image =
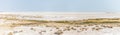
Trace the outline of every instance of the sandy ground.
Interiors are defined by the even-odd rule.
[[[111,25],[107,24],[90,24],[76,25],[71,25],[63,24],[65,25],[57,23],[58,24],[55,24],[51,23],[53,24],[49,23],[46,23],[48,24],[38,25],[29,25],[25,26],[27,25],[23,26],[25,25],[13,27],[12,28],[10,27],[1,27],[0,32],[0,34],[7,35],[119,35],[120,31],[120,27],[118,26]]]
[[[34,20],[32,19],[37,20],[50,20],[48,21],[52,20],[50,21],[66,20],[70,20],[77,19],[75,20],[81,19],[79,17],[75,16],[66,16],[68,17],[62,16],[63,17],[59,16],[54,17],[56,16],[49,17],[51,16],[44,16],[40,18],[33,17],[27,16],[28,17],[24,16],[25,17],[23,18],[23,16],[20,16],[16,15],[18,16],[8,15],[0,15],[0,35],[120,35],[119,32],[120,34],[120,24],[118,23],[111,23],[113,24],[109,23],[99,24],[94,23],[88,24],[73,24],[59,23],[53,23],[55,22],[51,23],[53,22],[49,23],[37,23],[28,21],[20,20],[22,19],[25,19]],[[19,19],[19,20],[17,19],[16,21],[16,18],[20,18]],[[14,16],[15,18],[13,18]],[[20,24],[21,22],[21,26]],[[27,24],[28,22],[29,24]],[[31,22],[32,24],[30,24]],[[34,24],[32,23],[36,23]],[[8,19],[9,18],[11,19]]]

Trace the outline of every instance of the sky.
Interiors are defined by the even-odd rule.
[[[17,11],[32,11],[43,12],[48,11],[63,12],[119,12],[120,10],[120,0],[0,0],[0,11],[10,11],[8,12]]]

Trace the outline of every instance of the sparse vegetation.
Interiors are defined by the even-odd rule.
[[[82,22],[83,23],[120,23],[120,19],[118,18],[98,18],[96,19],[87,19]]]

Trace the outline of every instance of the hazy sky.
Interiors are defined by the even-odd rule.
[[[58,11],[56,12],[61,11],[69,11],[67,12],[71,11],[74,12],[75,11],[82,12],[86,11],[87,12],[91,12],[95,11],[93,12],[107,11],[120,11],[120,0],[0,0],[0,11]]]

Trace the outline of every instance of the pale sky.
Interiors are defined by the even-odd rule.
[[[0,11],[33,11],[42,12],[45,11],[43,12],[48,11],[63,12],[119,12],[120,10],[120,0],[0,0]]]

